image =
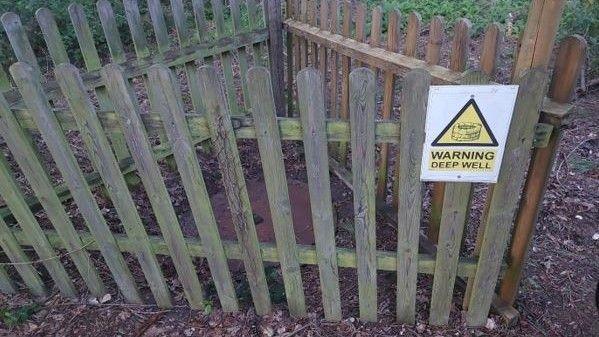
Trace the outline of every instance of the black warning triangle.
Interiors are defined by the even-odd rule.
[[[487,146],[489,147],[498,146],[498,143],[494,135],[475,101],[472,97],[462,108],[458,113],[447,125],[430,145],[435,146]]]

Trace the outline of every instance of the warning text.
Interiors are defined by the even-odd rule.
[[[468,150],[431,150],[429,158],[429,169],[443,171],[470,171],[474,172],[491,171],[493,170],[496,156],[496,150],[492,149],[486,150],[466,149]]]

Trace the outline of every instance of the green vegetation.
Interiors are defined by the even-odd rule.
[[[419,12],[426,23],[435,15],[445,16],[446,24],[450,27],[459,17],[466,17],[472,22],[474,34],[480,34],[489,23],[498,22],[506,26],[510,25],[512,36],[519,36],[525,24],[530,0],[365,0],[369,7],[381,5],[385,12],[397,7],[402,13]],[[40,65],[44,67],[47,53],[43,39],[35,18],[35,10],[44,6],[50,9],[54,14],[71,60],[76,63],[81,61],[76,39],[70,21],[67,6],[75,0],[0,0],[0,13],[11,11],[19,14],[28,34],[34,49],[40,60]],[[579,34],[585,37],[589,44],[590,67],[593,76],[599,75],[599,5],[596,0],[568,0],[560,27],[559,38],[572,34]],[[96,44],[101,55],[106,55],[107,51],[100,23],[95,12],[95,1],[82,0],[74,2],[80,2],[87,13]],[[124,44],[129,46],[131,41],[123,11],[122,1],[118,0],[111,0]],[[16,61],[5,34],[3,32],[0,36],[0,64],[6,66]],[[148,18],[146,6],[140,5],[142,17]],[[191,1],[184,1],[188,12],[191,13]],[[208,5],[206,13],[209,20],[212,16]],[[144,23],[151,30],[149,20]],[[165,13],[168,20],[171,17],[170,13]],[[247,17],[243,14],[242,19],[245,23]],[[224,16],[229,17],[228,10]],[[192,15],[189,15],[191,25]]]
[[[369,6],[381,5],[385,12],[396,8],[405,14],[414,11],[420,13],[424,22],[429,22],[433,16],[440,15],[444,17],[446,23],[450,28],[457,19],[463,17],[467,18],[472,22],[474,35],[481,34],[489,23],[497,22],[505,26],[511,25],[511,36],[518,36],[524,28],[526,22],[530,0],[383,0],[366,0]],[[570,34],[579,34],[587,40],[588,44],[591,74],[595,76],[599,75],[599,5],[596,0],[567,0],[558,35],[558,40]]]
[[[37,304],[31,304],[12,309],[4,308],[0,308],[0,318],[5,325],[9,327],[21,324],[28,320],[31,316],[37,312],[41,307]]]

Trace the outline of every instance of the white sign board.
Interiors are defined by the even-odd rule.
[[[506,140],[518,90],[518,85],[455,85],[451,86],[431,86],[429,93],[425,131],[425,140],[421,170],[421,181],[481,182],[492,183],[497,181]]]

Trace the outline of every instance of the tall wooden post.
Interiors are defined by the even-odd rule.
[[[285,83],[284,77],[285,69],[283,47],[284,49],[281,7],[281,0],[266,0],[266,16],[269,35],[269,61],[276,112],[278,116],[286,116],[285,97],[284,93]]]
[[[521,38],[521,43],[514,66],[512,74],[514,79],[519,78],[525,71],[535,67],[547,68],[551,57],[552,51],[563,10],[565,4],[565,0],[532,0],[527,19],[527,23],[523,34]],[[463,305],[464,309],[468,308],[472,286],[473,279],[470,278],[465,292]],[[484,237],[485,228],[481,227],[478,234],[474,251],[476,257],[480,251],[480,247]],[[493,192],[493,185],[490,185],[487,194],[487,204],[483,213],[481,224],[486,219],[489,201]],[[523,250],[527,251],[528,246],[528,240]],[[517,232],[519,228],[514,228],[513,234]],[[523,193],[522,199],[529,197]],[[512,299],[508,304],[514,304]],[[518,279],[521,272],[521,268],[518,274]],[[526,185],[530,178],[528,175]],[[550,170],[550,165],[545,169]],[[534,227],[534,222],[529,225]],[[522,256],[521,264],[525,256]],[[518,213],[522,212],[519,208]],[[532,228],[530,232],[532,236]],[[507,303],[499,303],[504,305]]]
[[[515,222],[509,254],[509,263],[500,287],[499,296],[502,301],[512,306],[517,295],[523,267],[528,254],[530,242],[532,237],[543,197],[552,168],[561,136],[561,129],[564,116],[549,116],[542,113],[540,122],[552,124],[553,128],[549,141],[546,147],[535,149],[532,156],[527,177]],[[560,45],[548,96],[557,103],[568,103],[571,99],[585,58],[586,42],[581,36],[574,35],[566,38]]]

